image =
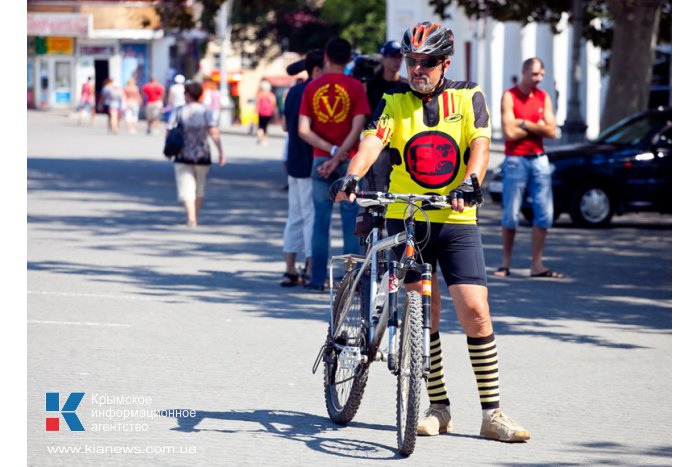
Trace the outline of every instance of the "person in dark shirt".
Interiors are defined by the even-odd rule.
[[[374,111],[381,100],[384,93],[389,90],[403,83],[407,83],[407,80],[398,74],[402,64],[402,56],[400,50],[401,44],[397,41],[387,41],[380,50],[382,57],[382,70],[381,74],[366,83],[367,95],[371,109]],[[382,151],[382,152],[365,177],[366,189],[370,191],[387,191],[392,167],[388,147]]]
[[[323,50],[316,49],[307,53],[304,62],[304,68],[308,75],[308,79],[292,87],[288,92],[285,100],[282,127],[288,136],[286,165],[288,177],[288,215],[283,238],[283,250],[286,266],[286,271],[280,284],[284,287],[293,287],[307,280],[311,272],[311,255],[314,212],[312,193],[311,171],[313,156],[313,147],[299,137],[298,130],[299,110],[303,93],[308,83],[323,72]],[[296,256],[303,252],[306,257],[305,268],[301,279],[296,270]]]

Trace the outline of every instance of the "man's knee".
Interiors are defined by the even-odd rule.
[[[489,306],[487,300],[480,300],[478,301],[473,301],[466,304],[467,312],[468,315],[475,324],[482,325],[487,324],[491,322]]]

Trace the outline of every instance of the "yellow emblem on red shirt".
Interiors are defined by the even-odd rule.
[[[340,123],[346,120],[350,109],[350,98],[348,93],[345,88],[337,83],[333,84],[333,92],[330,91],[331,82],[320,87],[316,91],[313,96],[312,102],[314,114],[320,123],[324,123],[331,122],[336,123]]]

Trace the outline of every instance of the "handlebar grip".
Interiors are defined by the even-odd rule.
[[[361,191],[356,194],[358,198],[372,199],[376,199],[380,196],[380,192],[370,191]]]

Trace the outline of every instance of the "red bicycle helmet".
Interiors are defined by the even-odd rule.
[[[401,52],[404,56],[408,53],[421,53],[433,56],[451,56],[454,52],[454,35],[451,30],[440,24],[426,21],[414,25],[406,30],[401,45]]]

